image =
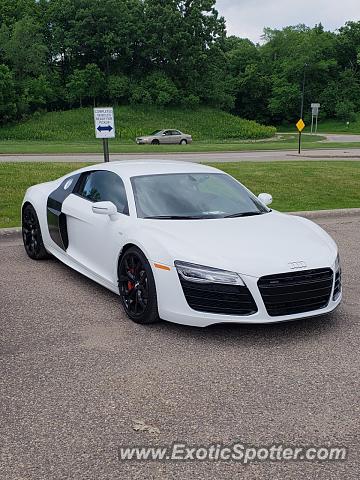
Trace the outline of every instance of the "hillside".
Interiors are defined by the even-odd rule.
[[[225,112],[210,108],[200,108],[193,110],[185,110],[176,108],[168,109],[161,109],[153,107],[134,107],[124,106],[115,108],[117,141],[129,143],[134,141],[136,136],[150,133],[154,130],[164,128],[176,128],[193,135],[194,140],[203,141],[236,139],[235,140],[270,138],[275,135],[276,128],[261,125],[253,121],[245,120]],[[0,140],[37,141],[64,141],[73,142],[94,140],[93,113],[91,107],[66,111],[52,112],[41,114],[37,113],[26,121],[12,125],[7,125],[0,128]]]

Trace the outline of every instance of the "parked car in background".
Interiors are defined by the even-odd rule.
[[[183,133],[179,130],[171,129],[166,129],[162,130],[157,130],[152,133],[148,136],[142,136],[136,138],[136,144],[150,144],[154,145],[165,144],[182,144],[184,145],[192,142],[192,136],[188,134]]]

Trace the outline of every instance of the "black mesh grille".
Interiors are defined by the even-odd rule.
[[[302,313],[319,309],[326,307],[330,299],[333,283],[333,271],[328,268],[322,269],[310,270],[265,276],[259,279],[258,286],[268,313],[271,316],[278,316]]]
[[[229,285],[219,284],[204,284],[186,281],[179,276],[185,297],[190,307],[195,310],[204,312],[213,313],[233,315],[250,315],[257,312],[257,306],[251,294],[246,286]]]
[[[334,290],[333,299],[336,300],[341,291],[341,270],[340,270],[336,272],[335,279],[335,283]]]

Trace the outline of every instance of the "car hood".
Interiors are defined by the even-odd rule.
[[[332,266],[337,254],[337,248],[335,243],[327,233],[314,223],[301,217],[287,215],[272,211],[267,214],[257,216],[227,219],[189,220],[143,220],[150,223],[144,228],[151,237],[161,244],[161,248],[152,255],[154,261],[161,261],[172,266],[175,259],[237,272],[241,274],[257,277],[270,274],[291,271],[290,262],[305,262],[308,269]]]

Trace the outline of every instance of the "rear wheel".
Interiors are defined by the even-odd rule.
[[[152,140],[151,144],[154,145],[159,145],[160,144],[159,140],[155,139],[153,140]]]
[[[36,212],[34,208],[30,203],[24,207],[22,214],[22,233],[25,250],[29,257],[35,260],[40,260],[50,258],[51,255],[47,252],[44,246],[39,222]]]
[[[181,145],[186,145],[188,143],[186,139],[182,139],[180,142]]]
[[[136,247],[130,247],[124,254],[119,262],[118,273],[119,291],[122,304],[128,317],[135,322],[141,324],[148,324],[157,322],[159,320],[155,282],[150,264],[141,250]]]

